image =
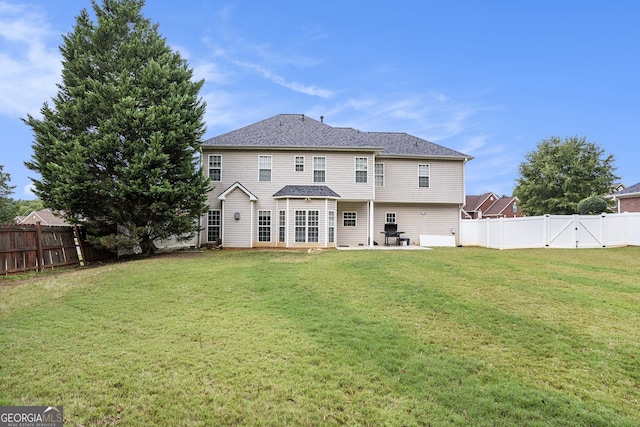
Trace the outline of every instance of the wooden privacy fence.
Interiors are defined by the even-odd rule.
[[[79,265],[89,262],[113,258],[115,254],[105,251],[99,250],[86,242],[86,231],[78,226],[44,226],[38,223],[34,225],[30,224],[22,225],[0,225],[0,274],[6,274],[33,271],[42,271],[48,268],[52,269],[56,267]]]

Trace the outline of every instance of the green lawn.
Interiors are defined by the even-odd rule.
[[[321,425],[636,426],[640,417],[640,247],[614,249],[498,251],[478,248],[450,248],[427,251],[322,251],[318,253],[273,251],[206,251],[200,254],[177,254],[15,280],[0,278],[0,405],[62,405],[69,426],[122,425],[204,426],[217,425]]]

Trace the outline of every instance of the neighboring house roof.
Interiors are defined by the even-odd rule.
[[[621,191],[625,189],[626,187],[627,186],[623,183],[614,183],[613,188],[615,193],[616,192]]]
[[[503,214],[506,208],[510,206],[512,202],[517,201],[517,197],[504,197],[496,200],[482,215],[489,216],[499,216]]]
[[[306,197],[311,198],[315,197],[326,198],[341,198],[338,194],[326,186],[302,185],[287,185],[273,195],[274,198],[292,197],[290,196],[299,197]]]
[[[47,208],[42,210],[33,211],[26,216],[22,217],[17,217],[16,220],[18,224],[34,224],[39,221],[42,225],[57,226],[70,226],[71,224],[67,223],[64,219],[54,214],[52,210]]]
[[[311,149],[324,148],[375,151],[379,152],[381,156],[403,156],[464,159],[469,160],[473,157],[442,146],[405,133],[371,132],[364,132],[351,128],[340,128],[330,126],[301,114],[281,114],[244,127],[203,141],[203,147],[212,146],[234,147],[241,149],[254,149],[258,147],[281,148],[306,148]]]
[[[640,197],[640,182],[639,182],[613,194],[616,198],[625,198]]]
[[[490,193],[485,193],[481,195],[467,195],[465,198],[465,204],[462,209],[467,212],[474,212],[478,210],[485,202],[488,199],[492,196],[496,199],[499,197],[493,192],[488,192]]]

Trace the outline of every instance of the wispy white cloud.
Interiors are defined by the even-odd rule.
[[[300,94],[323,99],[327,99],[335,96],[335,91],[316,84],[304,83],[286,76],[298,72],[302,69],[312,68],[323,63],[322,59],[307,54],[299,47],[328,37],[319,26],[302,27],[300,37],[292,37],[288,48],[281,45],[276,48],[270,41],[260,41],[252,40],[238,33],[232,24],[233,18],[233,8],[225,7],[213,14],[216,19],[216,36],[204,36],[201,40],[206,49],[207,58],[198,58],[197,67],[205,71],[216,70],[209,78],[213,77],[213,83],[224,83],[231,84],[243,78],[242,70],[258,75],[270,82]],[[220,79],[226,75],[219,71],[223,69],[229,69],[228,75],[236,74],[226,82]]]
[[[0,94],[0,114],[12,117],[36,113],[45,101],[51,98],[56,92],[56,83],[60,81],[61,63],[61,57],[56,43],[59,39],[59,33],[53,31],[44,13],[36,8],[25,5],[19,5],[6,2],[0,2]]]
[[[34,188],[35,188],[32,182],[23,187],[23,193],[22,195],[28,197],[26,198],[31,198],[35,197]]]
[[[401,94],[395,93],[376,95],[370,95],[339,100],[334,105],[315,105],[312,110],[316,114],[324,115],[328,120],[339,120],[341,125],[347,125],[365,130],[378,131],[394,131],[411,133],[422,138],[436,142],[458,138],[457,147],[464,147],[461,137],[474,129],[474,116],[485,108],[453,100],[443,95],[423,94]],[[352,122],[349,125],[344,122]]]
[[[323,98],[329,98],[333,96],[334,92],[330,90],[321,88],[313,85],[306,85],[292,81],[288,81],[283,77],[272,72],[261,65],[238,61],[234,61],[236,65],[240,66],[240,67],[252,70],[262,75],[263,77],[272,82],[295,92],[311,96]]]
[[[486,146],[488,137],[485,135],[475,135],[466,139],[460,150],[465,153],[472,154],[477,153],[481,149]]]

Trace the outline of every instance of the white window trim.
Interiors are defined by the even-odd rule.
[[[430,172],[431,172],[430,164],[422,163],[417,165],[417,174],[418,188],[431,188]],[[420,184],[420,179],[422,175],[420,175],[420,167],[422,166],[427,166],[428,168],[428,173],[426,176],[428,181],[428,185],[426,187],[422,187]]]
[[[272,182],[273,178],[273,156],[271,155],[258,155],[258,181],[261,182]],[[264,180],[265,181],[261,180],[261,175],[260,173],[262,169],[267,170],[267,168],[262,168],[261,159],[263,159],[264,158],[268,158],[269,160],[269,166],[268,170],[270,171],[270,178],[268,181]]]
[[[304,172],[305,170],[305,163],[306,161],[305,156],[294,156],[294,172]],[[300,165],[297,163],[298,159],[302,159],[301,167],[302,165],[302,170],[298,170],[297,167]]]
[[[336,212],[335,210],[328,210],[327,213],[327,231],[326,238],[327,244],[335,244],[336,242],[336,228],[337,230],[336,223],[336,215],[337,217]],[[333,240],[330,240],[330,230],[333,231]]]
[[[397,216],[396,212],[385,212],[385,223],[390,223],[388,220],[389,216],[389,215],[393,215],[394,221],[392,223],[396,224],[397,222]]]
[[[342,217],[342,226],[345,227],[357,227],[357,212],[355,211],[344,211]],[[347,220],[351,221],[353,220],[354,221],[354,225],[353,226],[349,225],[345,225],[345,221]],[[352,218],[345,218],[345,214],[346,216],[348,214],[352,214],[355,216]]]
[[[378,163],[374,163],[374,186],[381,188],[385,187],[385,164],[382,162],[376,162]],[[377,178],[380,176],[382,179],[382,185],[377,185]],[[382,169],[382,173],[378,175],[376,166],[380,166]]]
[[[273,233],[272,225],[273,225],[272,211],[263,209],[262,210],[258,210],[257,221],[257,233],[258,231],[257,238],[258,242],[263,243],[272,241]],[[266,212],[267,214],[268,212],[269,222],[269,240],[260,240],[260,228],[262,225],[260,223],[260,218],[261,214]]]
[[[287,220],[286,211],[285,209],[282,209],[278,210],[278,243],[286,243],[287,239]],[[281,234],[281,232],[284,232],[282,241],[281,239],[280,241]],[[282,222],[284,219],[284,223]]]
[[[208,160],[207,167],[207,173],[210,181],[217,182],[221,182],[222,180],[222,155],[220,154],[209,154],[207,160]],[[212,170],[211,165],[211,158],[215,156],[220,158],[220,167],[214,169],[219,169],[220,171],[220,179],[218,180],[211,180],[211,176],[210,171]]]
[[[313,173],[312,179],[314,183],[326,183],[327,181],[327,157],[325,156],[314,156],[313,159],[313,163],[312,167],[313,169],[312,173]],[[322,181],[316,181],[315,178],[315,172],[317,171],[323,171],[324,173],[324,180]],[[324,159],[324,168],[322,169],[316,169],[316,164],[315,159]]]
[[[367,184],[368,182],[368,162],[369,158],[367,157],[354,157],[354,183],[363,184]],[[365,168],[363,171],[362,169],[358,169],[358,160],[360,159],[364,159],[366,160],[365,164]],[[358,172],[364,172],[366,173],[365,177],[365,181],[358,181],[357,176],[358,176]]]
[[[298,244],[305,243],[319,243],[320,241],[321,230],[320,227],[320,210],[316,209],[294,209],[294,242]],[[304,241],[297,241],[297,228],[301,228],[304,229]],[[298,212],[304,212],[304,225],[297,225],[298,216]],[[310,231],[312,228],[317,231],[317,237],[315,241],[310,241]],[[316,225],[312,225],[310,220],[312,211],[315,215],[317,223]]]
[[[207,215],[207,242],[213,242],[213,240],[209,240],[209,229],[213,227],[218,228],[218,239],[222,239],[222,213],[221,209],[209,209]],[[212,212],[217,212],[218,214],[218,224],[216,225],[210,225],[209,223],[209,219]]]

